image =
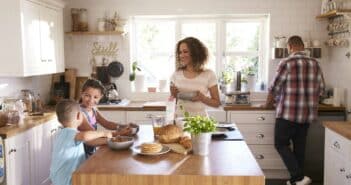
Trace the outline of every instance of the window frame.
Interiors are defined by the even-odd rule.
[[[268,54],[268,45],[269,35],[268,31],[269,19],[269,15],[265,14],[258,14],[256,15],[178,15],[166,16],[162,15],[158,16],[133,16],[131,19],[130,55],[131,61],[135,61],[137,57],[136,34],[136,25],[137,21],[141,20],[158,21],[175,21],[175,44],[179,40],[183,38],[181,31],[183,23],[197,23],[201,22],[208,23],[215,23],[216,31],[215,41],[216,47],[216,51],[210,53],[215,59],[215,73],[219,79],[221,71],[224,71],[225,65],[225,60],[226,56],[257,56],[259,61],[258,68],[258,74],[257,78],[259,81],[266,82],[268,81],[268,61],[269,63]],[[239,52],[226,51],[226,24],[231,22],[259,22],[261,26],[260,25],[259,46],[258,51]],[[170,57],[174,57],[174,51],[172,51]],[[162,52],[159,56],[163,56],[166,54]]]

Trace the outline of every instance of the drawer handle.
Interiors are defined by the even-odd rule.
[[[345,168],[340,168],[340,172],[345,172]]]
[[[258,117],[257,120],[262,121],[266,120],[265,119],[265,117],[261,116],[262,117]]]
[[[11,149],[8,154],[10,154],[17,151],[15,150],[17,149]]]
[[[351,179],[351,174],[347,175],[346,176],[347,179]]]
[[[336,140],[333,145],[335,148],[340,149],[340,145]]]
[[[53,129],[49,132],[51,132],[51,134],[57,131],[57,129]]]
[[[259,160],[264,159],[264,155],[260,155],[262,154],[258,155],[257,154],[256,159],[261,159]]]
[[[264,138],[264,134],[258,134],[256,137],[256,138],[263,139]]]

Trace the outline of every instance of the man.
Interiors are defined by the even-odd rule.
[[[269,89],[268,95],[265,107],[272,107],[276,99],[276,111],[275,138],[275,147],[282,158],[289,172],[291,177],[287,184],[306,185],[312,182],[310,178],[304,175],[303,171],[304,163],[306,139],[308,129],[310,123],[315,120],[317,116],[319,97],[324,92],[324,81],[321,69],[317,61],[316,60],[305,55],[304,50],[304,45],[302,39],[298,36],[293,36],[288,39],[288,49],[290,56],[280,62],[278,67],[277,72]],[[290,140],[292,143],[293,148],[290,147]]]

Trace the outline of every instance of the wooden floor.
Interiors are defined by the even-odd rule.
[[[265,184],[268,185],[286,185],[286,181],[288,180],[282,180],[270,179],[266,179]],[[309,185],[323,185],[323,183],[321,182],[313,182],[313,183]]]

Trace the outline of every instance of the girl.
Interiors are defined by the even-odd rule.
[[[107,120],[102,115],[95,107],[98,103],[104,93],[104,87],[100,81],[93,79],[88,79],[84,84],[82,88],[81,95],[80,104],[81,110],[84,114],[82,124],[77,128],[81,131],[93,130],[97,130],[97,124],[99,124],[105,128],[111,130],[118,130],[113,135],[127,135],[131,134],[131,128],[128,126],[122,128],[122,124],[118,124],[118,123]],[[93,154],[95,150],[95,147],[84,145],[84,147],[87,157]]]

